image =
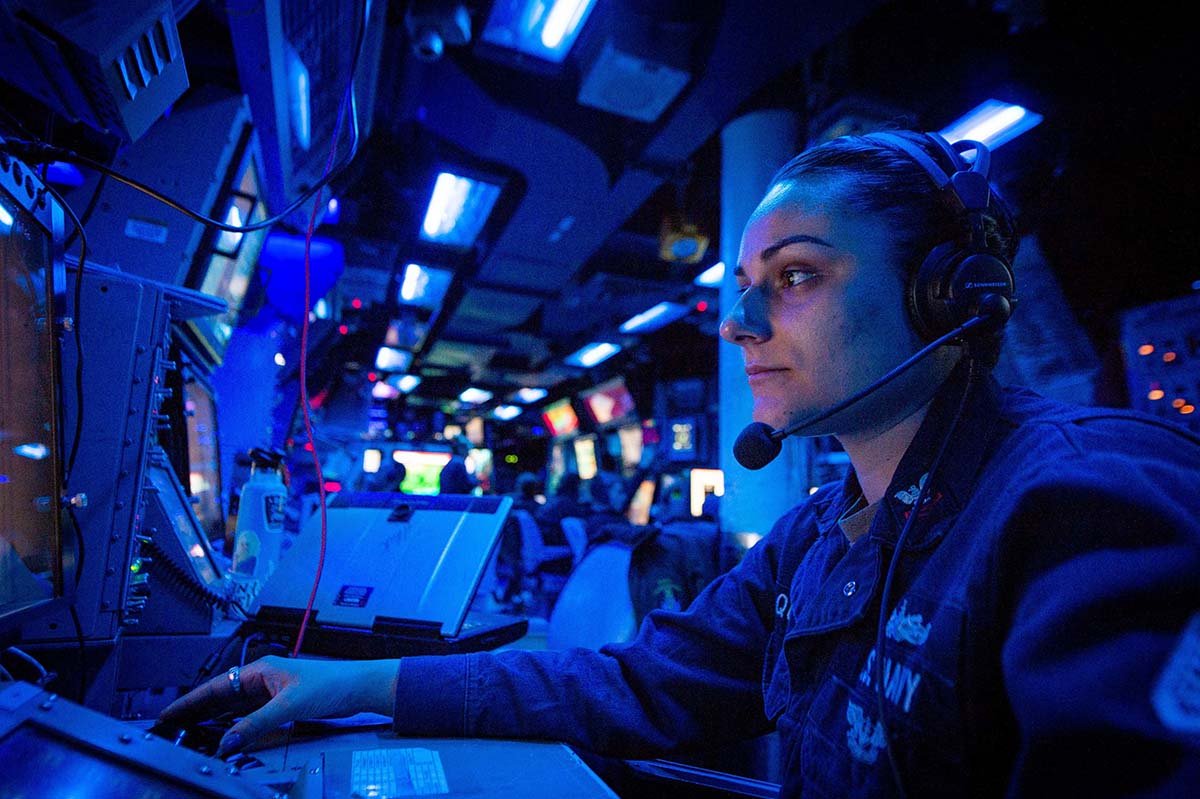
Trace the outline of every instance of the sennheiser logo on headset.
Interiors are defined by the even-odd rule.
[[[993,282],[967,282],[964,287],[965,289],[986,288],[1008,288],[1008,283],[1004,281],[995,281]]]

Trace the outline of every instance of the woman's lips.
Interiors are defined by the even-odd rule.
[[[765,382],[785,373],[786,369],[760,365],[748,365],[745,370],[749,381],[752,384]]]

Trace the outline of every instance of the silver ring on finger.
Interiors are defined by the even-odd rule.
[[[242,688],[240,676],[240,667],[234,666],[228,670],[226,675],[234,694],[239,696],[242,692]]]

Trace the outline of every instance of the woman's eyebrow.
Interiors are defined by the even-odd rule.
[[[785,237],[773,244],[763,249],[760,254],[761,260],[767,260],[773,256],[781,249],[792,244],[801,243],[810,243],[831,248],[833,245],[816,236],[801,234],[797,234]]]

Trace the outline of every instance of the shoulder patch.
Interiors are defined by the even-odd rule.
[[[1159,719],[1167,728],[1176,732],[1191,735],[1200,735],[1200,612],[1192,616],[1169,656],[1152,694],[1152,704]]]

